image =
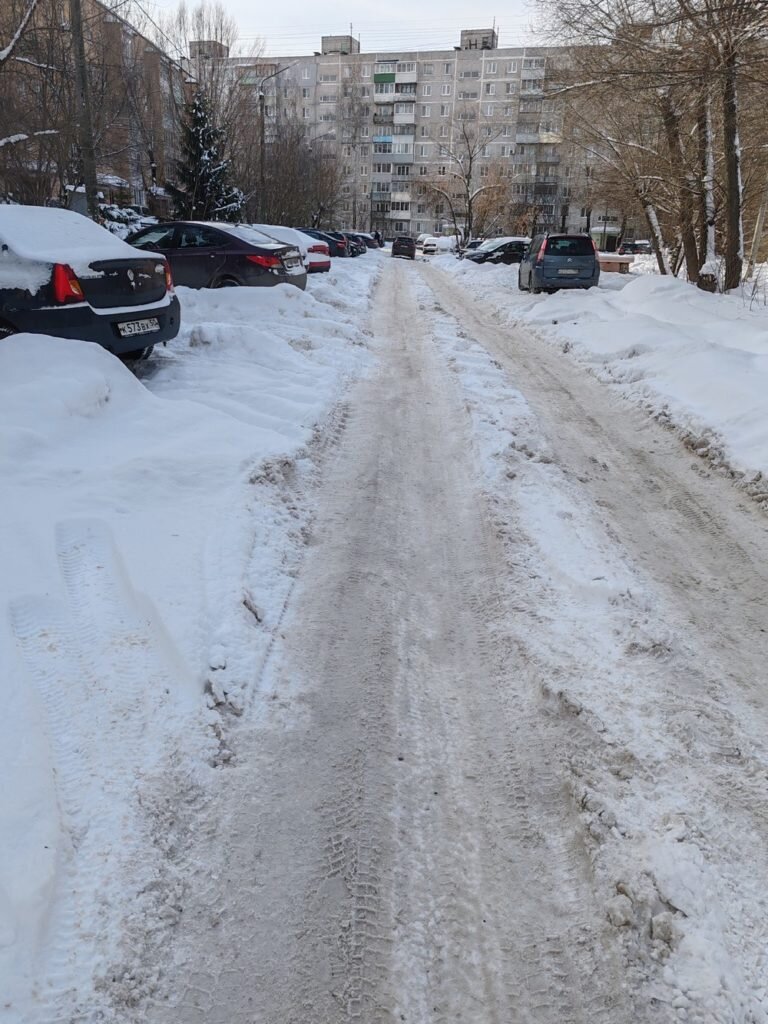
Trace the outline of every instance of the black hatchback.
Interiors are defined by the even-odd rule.
[[[162,254],[170,262],[175,283],[193,288],[214,288],[236,286],[269,286],[288,282],[302,289],[306,287],[307,275],[299,251],[287,244],[273,242],[249,225],[183,221],[174,221],[149,227],[129,236],[127,240],[134,247]]]
[[[147,357],[155,344],[175,338],[180,328],[180,310],[167,260],[155,254],[142,253],[86,217],[65,209],[0,204],[0,338],[25,331],[93,342],[124,358]]]
[[[414,239],[409,236],[398,236],[393,239],[391,250],[392,257],[401,256],[415,260],[416,256],[416,243]]]

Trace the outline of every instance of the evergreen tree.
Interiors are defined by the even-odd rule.
[[[175,162],[177,183],[165,185],[174,203],[176,216],[181,219],[237,221],[241,217],[244,198],[242,192],[230,182],[230,161],[224,158],[224,132],[213,123],[209,107],[203,94],[198,92],[186,109],[182,127],[181,158]]]

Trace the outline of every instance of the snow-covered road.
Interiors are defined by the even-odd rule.
[[[768,715],[764,682],[768,537],[763,513],[683,448],[674,436],[578,369],[561,353],[507,327],[433,266],[392,263],[386,267],[372,310],[379,370],[351,391],[318,455],[313,518],[299,580],[253,698],[227,738],[234,753],[200,842],[188,852],[189,896],[152,1014],[159,1022],[248,1022],[520,1021],[541,1024],[648,1021],[754,1022],[765,1021]]]
[[[374,253],[343,262],[307,289],[182,293],[186,330],[136,378],[94,346],[26,336],[0,347],[0,471],[3,475],[0,673],[7,696],[0,737],[6,760],[0,808],[0,1020],[17,1024],[511,1024],[768,1024],[768,693],[765,652],[768,623],[768,526],[760,482],[741,488],[690,432],[695,380],[661,365],[665,339],[695,368],[694,329],[663,318],[679,299],[680,320],[713,317],[704,343],[733,391],[695,414],[753,472],[766,457],[758,386],[752,387],[746,420],[737,416],[746,347],[762,360],[761,318],[721,296],[690,295],[679,282],[611,283],[590,295],[530,297],[511,292],[513,268],[468,268],[446,258],[408,263]],[[593,311],[621,315],[657,292],[654,325],[642,395],[586,361]],[[596,348],[615,346],[610,320],[598,321]],[[645,315],[623,328],[634,341],[648,329]],[[660,423],[654,394],[677,399]]]

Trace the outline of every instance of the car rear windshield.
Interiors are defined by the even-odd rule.
[[[546,255],[573,256],[589,256],[594,255],[594,247],[590,238],[581,236],[558,236],[547,239]]]

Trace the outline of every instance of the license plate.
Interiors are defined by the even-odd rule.
[[[579,272],[578,269],[558,269],[558,275],[578,275]]]
[[[121,323],[117,326],[121,336],[125,337],[137,335],[141,335],[158,331],[160,327],[158,318],[149,318],[138,320]]]

